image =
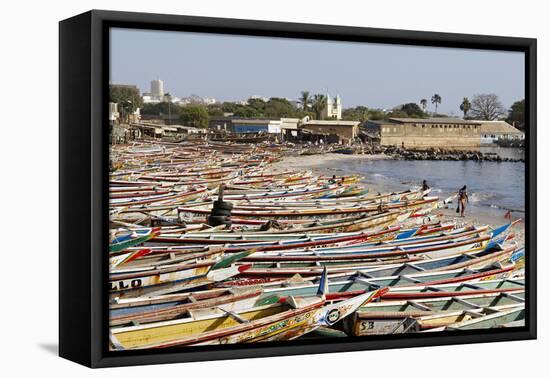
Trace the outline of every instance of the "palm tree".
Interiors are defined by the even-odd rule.
[[[301,96],[299,100],[299,103],[302,104],[302,109],[303,111],[307,111],[309,106],[311,105],[311,100],[309,91],[302,91],[301,94]]]
[[[316,94],[313,98],[312,103],[312,109],[314,110],[317,119],[321,119],[322,112],[324,108],[325,108],[327,103],[327,99],[325,95],[320,94]]]
[[[465,97],[460,105],[460,110],[463,111],[464,117],[464,118],[466,117],[468,112],[471,108],[471,104],[468,98],[466,97]]]
[[[425,111],[427,106],[427,99],[424,98],[420,100],[420,103],[423,111]]]
[[[436,93],[431,98],[432,105],[433,104],[435,104],[435,113],[437,114],[438,103],[439,104],[441,104],[442,100],[441,96],[440,95]]]

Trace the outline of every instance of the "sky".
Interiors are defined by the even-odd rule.
[[[124,29],[111,29],[111,43],[110,82],[136,85],[144,92],[150,92],[150,80],[161,79],[164,83],[164,90],[174,96],[185,97],[194,94],[204,97],[213,97],[220,101],[244,100],[254,95],[298,99],[301,91],[307,90],[312,94],[316,93],[340,95],[344,108],[362,105],[371,108],[390,109],[400,104],[411,102],[419,103],[422,98],[428,99],[428,111],[435,110],[429,99],[436,92],[443,98],[437,112],[459,115],[462,98],[484,93],[496,93],[507,109],[513,102],[524,98],[524,53],[465,49],[424,47],[263,37],[235,36],[212,34]]]

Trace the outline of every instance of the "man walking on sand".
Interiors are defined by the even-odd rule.
[[[467,187],[465,184],[459,191],[457,196],[458,198],[458,203],[456,211],[458,213],[460,210],[461,217],[464,217],[466,203],[469,203],[469,199],[467,193]]]

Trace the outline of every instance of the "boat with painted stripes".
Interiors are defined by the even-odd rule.
[[[394,301],[384,301],[361,306],[347,324],[349,334],[356,336],[418,332],[441,327],[445,330],[475,319],[479,321],[487,316],[500,313],[498,321],[490,325],[479,326],[475,328],[487,328],[510,321],[514,321],[519,318],[505,319],[500,316],[512,309],[517,310],[521,313],[525,303],[525,289],[518,289],[511,291],[495,293],[474,294],[462,296]]]

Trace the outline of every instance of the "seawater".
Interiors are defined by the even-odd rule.
[[[456,193],[463,185],[467,185],[471,208],[487,211],[488,208],[521,212],[525,211],[525,163],[458,161],[416,161],[394,160],[369,160],[358,159],[354,160],[329,162],[323,166],[338,175],[338,171],[342,174],[359,174],[364,177],[363,183],[374,192],[387,192],[419,187],[423,180],[427,180],[428,184],[432,189],[432,195],[437,196],[444,199]]]

